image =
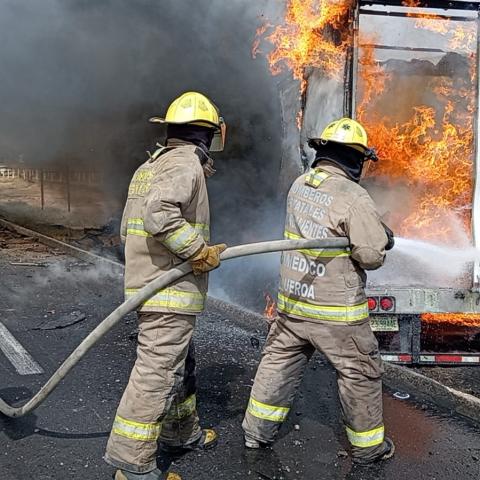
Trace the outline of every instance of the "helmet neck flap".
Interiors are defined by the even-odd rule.
[[[208,152],[211,146],[214,134],[214,129],[212,128],[190,124],[168,124],[167,129],[167,144],[169,139],[177,139],[191,143],[199,147]]]
[[[322,160],[329,161],[337,165],[347,174],[349,178],[357,183],[360,181],[365,159],[366,161],[365,154],[353,148],[343,144],[329,141],[330,142],[309,142],[309,146],[316,150],[316,155],[312,167],[315,168]]]
[[[209,153],[210,148],[213,140],[215,131],[211,128],[190,124],[167,124],[167,146],[169,146],[169,141],[175,139],[188,142],[197,146],[198,147],[196,152],[204,171],[205,177],[209,178],[215,174],[214,162]]]

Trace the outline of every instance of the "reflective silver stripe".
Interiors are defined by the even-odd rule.
[[[334,306],[314,305],[292,299],[280,293],[278,294],[278,310],[285,313],[313,319],[346,322],[356,321],[368,318],[369,314],[367,301],[359,305],[349,306]]]
[[[258,401],[251,397],[250,398],[247,410],[251,415],[258,418],[275,422],[284,422],[288,415],[290,408],[288,407],[275,406],[266,404]]]
[[[194,228],[189,224],[185,224],[185,225],[174,231],[173,233],[169,234],[163,242],[172,252],[177,253],[193,244],[198,237],[198,234]]]
[[[175,309],[179,309],[194,313],[198,313],[203,311],[206,296],[198,292],[188,292],[177,290],[174,288],[166,288],[158,292],[147,301],[143,303],[143,306],[148,307],[161,307]],[[140,289],[125,289],[125,298],[127,299],[136,294]]]
[[[181,403],[177,405],[173,404],[168,414],[164,420],[171,420],[173,419],[180,420],[189,416],[193,414],[196,410],[196,396],[197,395],[193,394],[188,397]]]
[[[161,429],[161,423],[144,423],[131,421],[123,418],[117,415],[115,418],[112,430],[115,434],[131,439],[142,441],[156,441],[159,437]]]
[[[379,427],[368,431],[361,432],[357,432],[348,427],[346,429],[347,436],[351,444],[354,446],[362,448],[366,448],[374,446],[381,444],[384,440],[384,427],[383,425]]]

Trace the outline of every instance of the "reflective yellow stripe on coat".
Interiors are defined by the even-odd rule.
[[[258,401],[251,397],[250,398],[247,410],[252,416],[265,420],[276,422],[284,422],[288,415],[290,408],[288,407],[275,406],[266,404]]]
[[[342,248],[338,249],[303,249],[298,251],[310,257],[321,258],[347,257],[351,255],[350,248]],[[284,239],[294,239],[294,240],[303,238],[301,235],[285,230],[284,235]]]
[[[192,245],[196,240],[199,234],[196,231],[191,225],[187,224],[179,228],[172,233],[167,236],[163,242],[168,249],[174,253],[180,252],[182,250]]]
[[[366,448],[374,446],[381,444],[384,440],[384,427],[383,425],[379,427],[368,431],[361,432],[357,432],[348,427],[346,427],[347,436],[351,444],[354,446],[362,448]]]
[[[198,223],[190,223],[190,224],[198,234],[200,234],[206,242],[210,242],[210,226],[206,224]]]
[[[129,218],[127,224],[127,235],[133,235],[145,237],[152,237],[152,235],[145,231],[144,227],[144,223],[143,219],[139,218]]]
[[[167,288],[159,291],[142,305],[146,307],[163,307],[169,309],[179,309],[194,313],[199,313],[203,311],[206,296],[198,292],[188,292],[177,290],[174,288]],[[125,289],[125,298],[127,299],[136,294],[140,289]]]
[[[309,174],[306,180],[306,184],[314,188],[318,188],[323,182],[324,181],[331,176],[329,173],[322,171],[318,169],[313,169],[311,170],[310,170]]]
[[[112,430],[115,434],[131,439],[142,441],[157,441],[160,435],[161,427],[161,423],[145,423],[137,422],[125,419],[117,415],[115,418]]]
[[[207,243],[210,239],[210,230],[209,225],[198,223],[191,223],[174,232],[169,236],[167,238],[166,242],[170,242],[172,246],[177,249],[177,251],[187,246],[186,242],[183,246],[180,242],[184,237],[187,230],[192,234],[192,230],[196,234],[200,234]],[[144,220],[141,218],[129,218],[127,222],[127,235],[134,235],[144,237],[153,237],[150,233],[146,232],[144,226]],[[188,234],[186,238],[188,242]],[[166,245],[170,248],[170,244]]]
[[[343,322],[350,322],[362,320],[368,318],[369,314],[367,301],[359,305],[349,306],[327,306],[310,304],[290,298],[282,294],[278,294],[278,310],[285,313],[313,319]]]

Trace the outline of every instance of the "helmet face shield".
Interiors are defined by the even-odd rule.
[[[216,131],[214,135],[210,149],[211,152],[220,152],[224,150],[225,143],[226,139],[226,133],[227,127],[224,120],[221,116],[219,119],[219,127]]]
[[[363,166],[362,178],[364,178],[368,173],[371,167],[372,163],[372,162],[376,162],[379,160],[375,148],[369,148],[364,152],[365,154],[365,158]]]

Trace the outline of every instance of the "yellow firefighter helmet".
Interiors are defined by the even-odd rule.
[[[226,125],[223,118],[220,115],[219,110],[213,102],[201,93],[195,92],[186,92],[172,102],[168,109],[165,117],[153,117],[148,120],[152,123],[173,124],[188,124],[197,125],[214,129],[215,132],[210,151],[222,151],[224,148],[226,133]]]
[[[370,151],[368,144],[368,139],[366,131],[362,125],[356,121],[352,119],[344,117],[329,124],[322,133],[319,140],[324,142],[329,141],[335,142],[347,145],[363,153],[366,153]]]

